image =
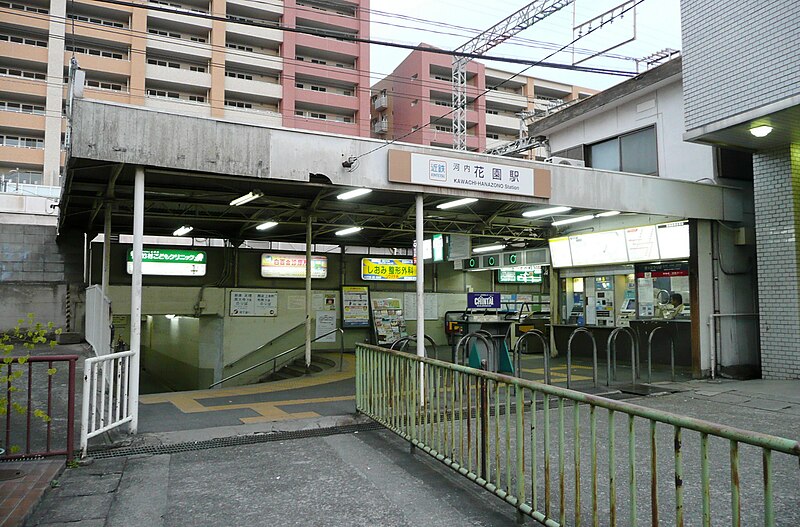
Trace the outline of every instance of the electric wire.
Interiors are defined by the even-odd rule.
[[[426,123],[406,134],[391,140],[380,146],[365,153],[355,156],[356,160],[364,157],[384,148],[413,134],[422,129],[430,126],[435,123]],[[553,52],[541,60],[545,60],[562,51],[581,39],[595,31],[599,30],[605,24],[601,24],[574,39],[559,50]],[[532,64],[500,83],[496,88],[520,75],[536,65]],[[637,0],[632,6],[621,11],[621,14],[633,9],[645,0]],[[476,99],[484,96],[491,91],[487,89],[478,95]],[[439,118],[443,118],[454,113],[456,110],[455,108]]]

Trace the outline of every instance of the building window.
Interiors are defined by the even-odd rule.
[[[253,80],[253,76],[249,74],[242,73],[230,71],[226,71],[225,74],[227,77],[236,78],[247,80]]]
[[[44,148],[44,140],[39,138],[24,137],[18,136],[0,135],[0,146],[16,147],[23,148],[35,148],[39,149]]]
[[[206,67],[204,66],[200,66],[190,65],[189,68],[190,71],[205,73],[206,71]]]
[[[45,107],[42,105],[38,105],[5,101],[0,101],[0,111],[7,111],[21,113],[27,113],[31,114],[44,115],[45,111]]]
[[[226,47],[232,49],[233,49],[250,52],[254,52],[254,48],[250,46],[241,45],[232,43],[226,43]]]
[[[46,80],[46,74],[42,73],[35,72],[13,68],[8,68],[0,67],[0,75],[9,76],[14,76],[27,78],[39,80]]]
[[[100,25],[108,26],[109,27],[122,28],[126,27],[122,23],[109,20],[68,13],[66,18],[73,20]]]
[[[189,101],[203,103],[205,102],[205,96],[195,95],[189,95],[188,98]]]
[[[0,8],[14,9],[16,10],[32,12],[44,14],[49,14],[49,10],[44,8],[40,8],[11,2],[0,2]]]
[[[40,47],[47,47],[47,42],[45,41],[27,38],[22,37],[13,35],[0,34],[0,41],[4,41]]]
[[[182,35],[178,33],[155,29],[150,28],[149,30],[148,28],[148,33],[163,36],[168,36],[168,37],[181,39]]]
[[[253,107],[252,103],[239,101],[229,100],[225,100],[224,103],[225,106],[244,109],[252,109]]]
[[[651,126],[647,128],[626,134],[587,146],[589,166],[600,169],[651,175],[657,175],[658,169],[657,149],[655,127]]]
[[[153,89],[147,89],[146,91],[148,96],[157,97],[170,98],[177,99],[181,98],[179,93],[170,91]]]

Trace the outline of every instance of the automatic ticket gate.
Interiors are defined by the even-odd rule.
[[[514,375],[514,369],[509,350],[510,332],[513,325],[517,322],[516,313],[490,312],[476,312],[468,310],[463,312],[449,312],[445,314],[446,331],[449,341],[453,347],[453,363],[460,363],[459,347],[466,346],[464,363],[474,368],[481,369],[484,362],[488,371]]]

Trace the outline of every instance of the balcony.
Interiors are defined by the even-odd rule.
[[[280,44],[283,42],[283,31],[268,27],[261,27],[232,22],[226,22],[226,33],[227,41],[246,45],[274,50],[276,54]]]
[[[263,17],[266,18],[278,18],[282,16],[284,12],[283,2],[265,2],[261,0],[227,0],[226,4],[229,6],[240,6],[258,13],[269,13],[273,15],[272,17]],[[228,8],[228,12],[234,11],[232,9]]]
[[[40,114],[34,114],[26,112],[9,111],[4,108],[0,107],[0,128],[6,129],[31,130],[44,131],[45,127],[45,116]]]
[[[44,164],[44,149],[40,148],[24,148],[5,146],[0,146],[0,163],[12,166],[22,166],[26,165],[41,166]]]
[[[373,109],[376,111],[381,111],[388,108],[388,95],[384,93],[379,95],[373,99]]]
[[[486,124],[487,128],[494,128],[506,130],[510,130],[513,132],[518,131],[520,127],[520,121],[519,117],[505,114],[494,114],[487,112],[486,115]]]
[[[260,72],[279,74],[283,69],[284,65],[283,58],[276,55],[266,53],[267,50],[252,51],[247,51],[230,48],[226,48],[226,53],[225,62],[235,65],[249,67],[246,69],[253,69]]]
[[[47,14],[4,8],[2,13],[4,23],[15,26],[23,27],[27,29],[38,29],[45,32],[49,32],[49,19]]]
[[[281,114],[276,112],[264,111],[249,109],[241,109],[225,107],[224,114],[224,119],[235,122],[246,124],[250,124],[266,126],[283,126],[283,119]]]
[[[146,64],[145,72],[147,80],[151,80],[173,85],[194,86],[209,89],[211,86],[211,77],[210,73],[205,73],[197,72],[182,68],[174,68],[150,64]]]
[[[193,102],[183,99],[166,98],[150,96],[146,96],[144,106],[148,108],[163,110],[170,113],[203,117],[210,117],[211,114],[210,105],[206,103],[201,103]]]
[[[0,56],[7,57],[12,57],[16,60],[29,62],[44,63],[46,64],[48,59],[48,48],[4,41],[0,41]]]
[[[184,7],[180,8],[158,4],[153,5],[160,10],[148,10],[147,15],[149,20],[157,21],[163,24],[173,25],[177,24],[210,30],[213,22],[210,18],[206,18],[199,16],[193,16],[189,13],[197,12],[209,14],[207,10],[196,9]],[[168,10],[163,12],[161,8]]]
[[[234,94],[234,98],[239,94],[243,94],[249,99],[254,96],[260,99],[268,99],[276,101],[282,99],[282,87],[278,82],[273,83],[260,80],[243,79],[225,76],[225,91]]]
[[[512,108],[516,111],[528,110],[528,100],[522,93],[514,93],[500,89],[497,90],[489,90],[486,94],[486,100],[488,104],[494,103],[497,104]]]
[[[379,120],[373,123],[373,128],[372,126],[373,133],[378,134],[384,134],[388,133],[388,120],[382,119],[384,120]]]
[[[210,45],[206,43],[201,43],[188,40],[158,35],[148,35],[146,44],[148,51],[153,50],[159,51],[158,55],[171,56],[177,55],[180,56],[186,56],[200,58],[210,60],[212,55],[212,49]]]

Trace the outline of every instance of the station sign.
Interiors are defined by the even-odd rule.
[[[501,254],[491,254],[487,255],[481,255],[481,264],[482,268],[490,269],[495,268],[499,268],[503,266],[502,262],[503,259]]]
[[[389,150],[388,181],[454,189],[476,191],[493,194],[508,194],[518,196],[532,196],[549,198],[551,193],[551,171],[547,169],[533,168],[527,161],[516,164],[502,163],[480,158],[421,154],[397,150]]]
[[[416,281],[417,277],[416,266],[413,259],[375,258],[362,258],[361,263],[361,276],[362,280],[373,281]]]
[[[207,254],[203,251],[176,249],[144,248],[142,254],[142,275],[169,276],[206,276]],[[133,274],[133,251],[129,249],[127,259],[127,274]]]
[[[262,253],[261,258],[261,276],[265,278],[306,278],[306,259],[304,254],[288,254]],[[327,277],[327,257],[314,255],[311,261],[311,279],[323,279]]]
[[[473,292],[467,294],[467,309],[499,309],[501,305],[501,293],[487,292],[481,292],[477,293]]]

